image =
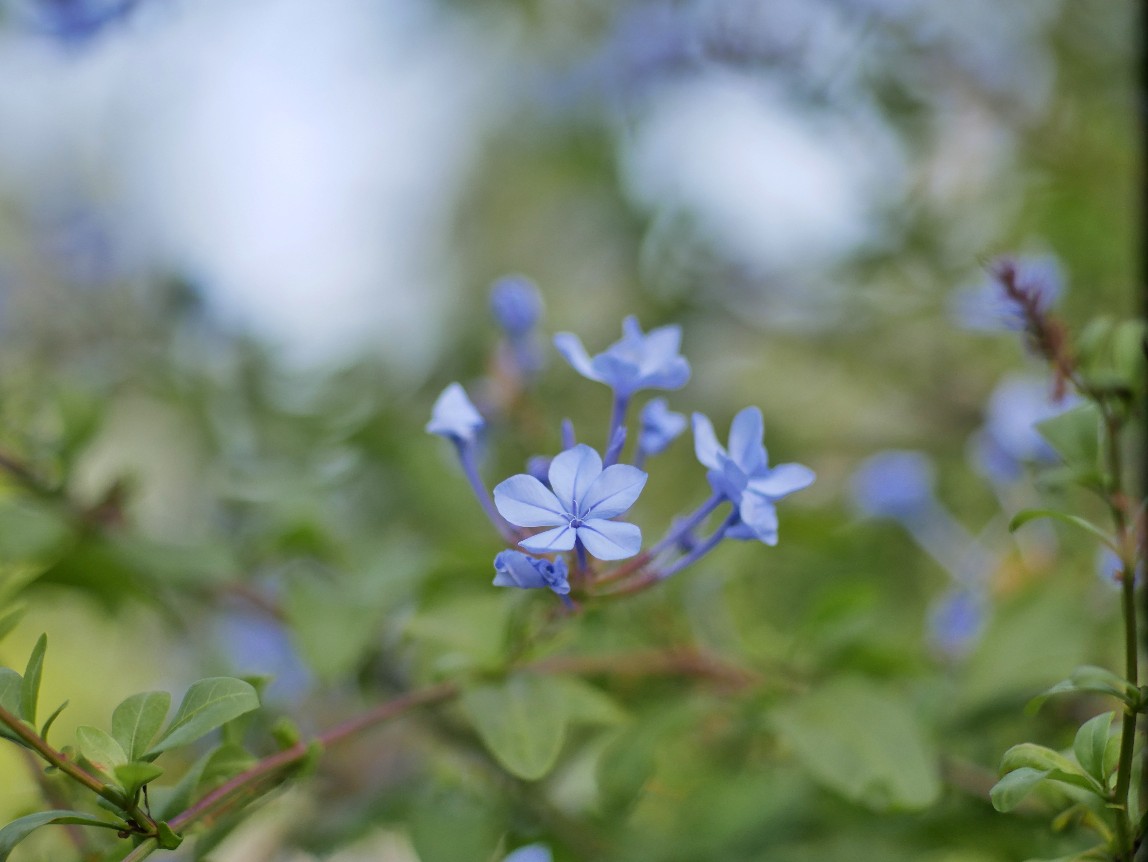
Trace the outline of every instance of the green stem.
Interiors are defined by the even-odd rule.
[[[1123,489],[1123,466],[1120,436],[1122,422],[1104,402],[1099,402],[1103,412],[1106,434],[1108,469],[1112,477],[1107,500],[1113,520],[1121,564],[1121,599],[1123,619],[1125,654],[1125,677],[1134,686],[1139,687],[1138,623],[1135,596],[1135,554],[1130,545]],[[1134,754],[1137,718],[1136,712],[1125,707],[1122,719],[1121,736],[1116,785],[1113,792],[1113,803],[1117,810],[1117,859],[1121,862],[1131,862],[1136,838],[1133,824],[1138,821],[1138,813],[1129,811],[1129,795]]]
[[[109,802],[136,822],[146,834],[154,834],[158,831],[156,822],[116,788],[106,784],[52,747],[30,726],[13,713],[0,706],[0,722],[43,759],[78,783]]]

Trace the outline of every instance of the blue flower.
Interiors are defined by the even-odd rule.
[[[520,848],[509,854],[502,862],[552,862],[553,857],[549,848],[542,844],[532,844]]]
[[[603,469],[602,459],[595,450],[583,443],[558,454],[551,463],[548,474],[550,489],[533,476],[526,474],[512,476],[494,488],[494,500],[499,513],[511,523],[523,527],[549,527],[553,528],[520,541],[520,545],[530,551],[546,553],[571,550],[577,543],[593,556],[603,560],[616,560],[635,555],[641,547],[641,531],[636,525],[610,520],[630,509],[647,481],[646,473],[632,466],[618,464]]]
[[[493,581],[494,586],[525,588],[548,588],[560,596],[566,596],[570,592],[565,561],[561,557],[553,561],[530,556],[514,550],[504,550],[494,558],[495,577]]]
[[[681,328],[675,325],[661,327],[644,334],[636,319],[630,315],[623,322],[623,338],[591,359],[579,338],[571,333],[558,333],[554,339],[555,346],[574,369],[586,378],[607,384],[614,389],[616,397],[625,399],[639,390],[651,388],[673,390],[683,387],[690,377],[690,365],[680,354]]]
[[[745,540],[756,539],[770,545],[776,545],[778,524],[774,502],[787,495],[810,485],[815,479],[815,473],[804,465],[790,463],[769,467],[767,453],[763,444],[763,421],[761,411],[755,407],[747,407],[736,415],[731,425],[728,450],[718,443],[710,420],[699,412],[692,415],[697,459],[709,469],[707,477],[713,490],[737,507],[738,520],[725,533],[726,537]]]
[[[928,617],[929,640],[936,649],[944,655],[953,658],[959,658],[968,654],[979,640],[986,623],[986,601],[980,590],[957,587],[948,591],[932,604]]]
[[[987,477],[1001,481],[1012,481],[1021,477],[1025,462],[1054,463],[1057,459],[1056,453],[1038,432],[1036,424],[1059,414],[1078,403],[1078,399],[1056,401],[1053,397],[1048,382],[1041,379],[1010,374],[999,383],[989,398],[984,426],[971,440],[972,455],[976,466]]]
[[[520,339],[529,334],[539,321],[543,311],[543,301],[538,288],[529,280],[521,276],[507,276],[496,281],[490,291],[490,308],[497,322],[510,339],[515,340]]]
[[[433,406],[431,419],[426,426],[427,432],[447,438],[459,446],[474,443],[485,425],[485,421],[471,402],[462,386],[456,382],[449,385],[440,395]]]
[[[951,310],[959,325],[977,331],[1024,330],[1026,321],[1023,310],[1014,298],[1008,296],[1001,283],[1003,273],[1007,267],[1019,292],[1036,299],[1036,309],[1042,313],[1048,311],[1057,301],[1063,290],[1064,280],[1061,267],[1053,255],[999,260],[990,267],[990,280],[970,288],[962,289],[954,295],[950,304]]]
[[[933,492],[934,468],[929,458],[920,452],[904,450],[891,450],[868,457],[854,472],[850,481],[851,496],[855,505],[866,515],[912,521],[928,516],[937,509]]]
[[[687,423],[685,415],[668,410],[666,399],[657,398],[648,402],[643,408],[640,415],[639,451],[645,456],[655,455],[660,453],[685,430]]]

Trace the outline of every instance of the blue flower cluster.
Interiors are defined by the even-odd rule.
[[[509,477],[488,491],[477,470],[476,449],[486,423],[459,383],[449,385],[435,403],[427,431],[451,441],[480,504],[507,542],[517,547],[500,552],[494,560],[496,586],[550,589],[570,605],[571,580],[587,594],[602,594],[601,587],[611,583],[613,592],[638,590],[670,576],[701,558],[724,539],[757,540],[772,546],[779,540],[775,502],[815,481],[813,471],[799,463],[770,466],[763,439],[763,417],[758,407],[745,408],[734,418],[726,447],[719,443],[709,418],[697,412],[692,417],[696,456],[706,471],[712,494],[696,510],[675,520],[665,536],[644,553],[641,528],[620,518],[635,504],[647,481],[646,460],[664,451],[690,425],[685,415],[671,411],[664,397],[650,400],[641,408],[632,463],[620,463],[627,439],[627,415],[634,396],[644,389],[677,390],[686,384],[692,370],[680,352],[681,328],[673,324],[644,332],[634,316],[623,321],[623,338],[592,357],[575,334],[561,332],[553,339],[559,354],[582,376],[612,388],[613,406],[604,452],[578,442],[568,421],[563,426],[563,450],[551,458],[532,458],[525,472]],[[497,282],[491,308],[509,340],[522,344],[531,339],[542,310],[535,288],[523,280]],[[696,536],[711,514],[726,504],[729,510],[707,537]],[[606,562],[631,561],[610,571],[600,571],[590,558]]]

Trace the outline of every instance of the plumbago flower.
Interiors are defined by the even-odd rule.
[[[551,462],[548,473],[549,489],[533,475],[518,474],[500,483],[494,490],[495,505],[502,516],[511,523],[521,527],[548,527],[552,528],[523,540],[519,544],[528,550],[546,553],[583,549],[600,560],[618,560],[635,555],[641,547],[641,531],[636,525],[611,520],[629,509],[637,499],[647,480],[647,474],[632,466],[619,464],[604,468],[602,460],[596,451],[583,443],[558,454]]]
[[[515,587],[524,589],[539,588],[548,588],[560,596],[566,596],[570,592],[565,561],[560,557],[552,561],[527,555],[513,550],[504,550],[495,557],[494,564],[496,574],[493,582],[494,586]]]
[[[558,333],[553,341],[561,354],[578,373],[589,379],[609,385],[618,398],[627,398],[639,390],[652,388],[657,389],[676,390],[685,385],[691,375],[688,361],[680,355],[681,329],[675,325],[663,326],[644,334],[635,317],[629,316],[623,322],[623,338],[591,359],[578,336],[571,333]]]
[[[669,410],[665,399],[655,398],[648,402],[643,408],[640,414],[640,429],[637,460],[642,461],[647,457],[661,453],[684,431],[688,423],[685,415]]]
[[[699,412],[692,415],[697,459],[710,470],[706,476],[719,501],[730,501],[734,507],[729,526],[724,533],[725,537],[744,540],[757,539],[768,545],[776,545],[778,538],[778,522],[774,503],[785,496],[810,485],[815,479],[814,472],[802,464],[788,463],[769,468],[766,450],[762,442],[764,429],[761,411],[756,407],[747,407],[736,415],[731,425],[728,449],[719,444],[709,419]]]

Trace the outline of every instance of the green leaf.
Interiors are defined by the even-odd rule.
[[[1035,424],[1037,430],[1057,452],[1068,465],[1092,468],[1098,464],[1101,417],[1096,405],[1089,403],[1080,406]]]
[[[15,629],[23,617],[26,611],[26,607],[22,606],[18,606],[7,611],[4,614],[0,614],[0,639],[2,639]]]
[[[1139,383],[1145,364],[1148,346],[1146,342],[1145,321],[1130,320],[1121,322],[1117,327],[1112,340],[1113,363],[1116,371],[1127,384],[1135,390],[1139,392]]]
[[[1034,712],[1051,696],[1065,693],[1082,692],[1105,694],[1115,697],[1135,708],[1140,699],[1139,689],[1117,674],[1105,668],[1088,665],[1075,668],[1069,679],[1060,681],[1031,700],[1027,706],[1027,711]]]
[[[134,799],[141,787],[152,782],[164,773],[164,769],[151,763],[137,761],[118,765],[114,767],[114,776],[119,784],[123,787],[129,797]]]
[[[126,824],[119,822],[111,822],[83,812],[67,810],[49,810],[25,816],[13,821],[0,829],[0,862],[6,862],[15,846],[32,832],[42,826],[50,824],[69,824],[93,826],[116,830],[124,828]]]
[[[40,731],[40,736],[46,740],[48,736],[49,731],[58,717],[69,704],[70,700],[65,700],[51,713],[44,723]]]
[[[521,673],[510,676],[501,683],[484,685],[464,691],[461,702],[480,737],[494,756],[509,772],[528,780],[536,780],[546,774],[555,764],[564,742],[569,716],[562,688],[546,677],[535,674]]]
[[[625,711],[610,697],[592,685],[576,677],[562,676],[550,676],[547,683],[556,694],[560,693],[570,722],[595,725],[614,725],[626,722],[628,717]]]
[[[141,759],[163,724],[170,706],[171,695],[164,691],[151,691],[131,695],[114,708],[112,719],[112,735],[127,754],[129,760],[135,761]]]
[[[118,742],[110,735],[101,729],[89,726],[79,726],[76,731],[79,749],[82,755],[94,768],[110,777],[114,775],[115,768],[128,762],[128,756]]]
[[[170,749],[191,743],[227,722],[259,707],[258,695],[249,683],[231,677],[216,677],[197,681],[190,687],[170,724],[158,741],[144,756],[150,758]]]
[[[507,825],[506,813],[495,808],[497,802],[489,796],[484,798],[455,790],[441,791],[422,797],[414,807],[409,821],[410,837],[420,862],[468,862],[501,858],[501,854],[496,852]]]
[[[24,676],[21,691],[21,701],[20,714],[25,720],[34,725],[36,721],[36,713],[47,641],[46,634],[42,634],[37,641],[30,656]]]
[[[169,850],[175,850],[183,843],[183,836],[175,832],[171,828],[167,823],[162,821],[157,824],[157,844],[160,849]]]
[[[990,799],[994,808],[998,811],[1003,813],[1011,811],[1041,783],[1048,778],[1050,771],[1026,767],[1022,767],[1014,770],[1003,776],[990,790]]]
[[[1115,715],[1114,711],[1095,716],[1083,724],[1076,734],[1073,747],[1075,756],[1085,772],[1097,780],[1103,787],[1107,787],[1108,773],[1105,767],[1105,755],[1111,734],[1111,726]]]
[[[21,675],[12,669],[0,667],[0,705],[9,712],[18,717],[21,711],[21,705],[23,682]],[[22,740],[4,725],[0,724],[0,736],[23,744]]]
[[[1048,779],[1070,784],[1103,795],[1103,789],[1097,781],[1085,773],[1080,766],[1065,756],[1049,748],[1031,743],[1024,743],[1011,747],[1003,756],[1000,769],[1003,774],[1022,768],[1027,768],[1046,772]]]
[[[867,679],[842,677],[784,705],[772,714],[773,723],[806,771],[820,784],[854,801],[878,810],[909,810],[927,808],[939,798],[941,790],[938,756],[919,726],[913,707],[897,692],[880,689]]]
[[[205,763],[195,787],[195,793],[197,797],[209,792],[244,771],[256,762],[257,758],[237,744],[224,744],[214,750]]]
[[[1009,531],[1014,532],[1022,525],[1036,519],[1051,518],[1080,528],[1088,532],[1098,539],[1107,547],[1119,554],[1119,551],[1115,543],[1108,534],[1095,525],[1083,518],[1054,510],[1046,509],[1027,509],[1016,514],[1009,523]]]

